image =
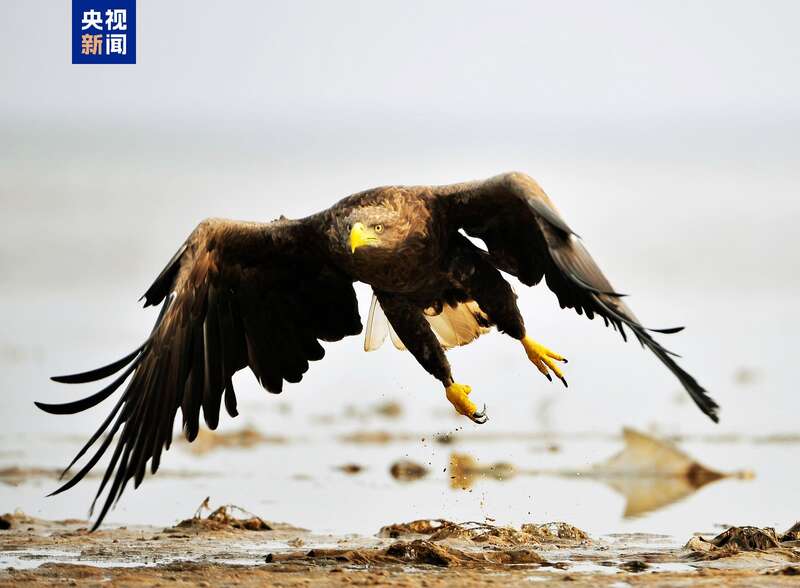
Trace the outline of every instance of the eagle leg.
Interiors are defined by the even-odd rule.
[[[454,255],[449,267],[451,277],[473,298],[480,308],[497,327],[501,332],[505,333],[521,342],[529,359],[548,380],[552,381],[551,372],[557,376],[566,387],[568,382],[553,360],[567,362],[565,358],[531,339],[526,333],[524,322],[516,302],[517,298],[511,287],[503,278],[500,272],[472,247],[460,242],[456,246]]]
[[[450,366],[443,349],[425,316],[422,308],[414,304],[403,296],[376,291],[377,298],[390,324],[402,342],[422,367],[443,384],[448,399],[459,413],[469,418],[474,422],[480,424],[487,422],[486,410],[478,411],[476,405],[467,398],[472,388],[466,385],[455,383],[452,376]]]
[[[446,387],[446,396],[458,413],[468,417],[474,422],[478,424],[482,424],[488,421],[488,417],[486,414],[486,406],[479,412],[476,406],[468,397],[471,392],[471,386],[454,382]]]
[[[525,335],[520,341],[522,344],[529,359],[548,380],[552,381],[550,371],[561,380],[565,387],[569,386],[562,372],[553,360],[567,363],[567,359],[560,355],[552,351]]]

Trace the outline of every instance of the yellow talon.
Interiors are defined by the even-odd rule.
[[[485,423],[488,419],[485,412],[485,408],[479,412],[476,406],[468,397],[471,392],[471,386],[454,382],[446,387],[446,396],[459,414],[466,416],[475,422],[480,424]]]
[[[526,335],[521,341],[524,348],[529,359],[546,378],[551,381],[550,371],[558,377],[566,387],[567,383],[562,371],[556,365],[553,360],[559,361],[567,363],[567,360],[562,356],[552,351],[540,344],[536,342]]]

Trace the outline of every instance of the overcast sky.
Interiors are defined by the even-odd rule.
[[[66,0],[3,0],[0,4],[0,117],[20,123],[27,120],[112,125],[124,120],[160,122],[205,119],[209,125],[280,120],[334,123],[394,116],[428,120],[492,119],[619,121],[700,118],[751,123],[800,120],[800,44],[797,40],[800,2],[651,2],[629,1],[603,2],[356,2],[235,1],[221,2],[138,0],[138,63],[134,66],[73,66],[70,62],[70,3]]]

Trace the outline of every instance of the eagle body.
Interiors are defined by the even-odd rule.
[[[299,220],[281,219],[268,223],[208,219],[198,224],[144,294],[145,306],[162,305],[151,335],[133,352],[109,365],[82,373],[52,378],[60,383],[77,384],[111,378],[111,382],[93,395],[63,404],[35,403],[52,414],[72,414],[91,408],[123,389],[107,418],[70,463],[65,473],[85,457],[81,468],[54,493],[65,491],[79,482],[114,444],[96,499],[106,492],[95,529],[132,479],[137,487],[148,468],[155,473],[172,439],[173,424],[180,411],[184,434],[190,442],[198,435],[201,413],[207,426],[216,429],[222,405],[232,417],[239,413],[231,376],[248,366],[266,391],[280,393],[285,383],[299,382],[311,363],[322,359],[326,351],[320,342],[334,342],[363,330],[353,283],[359,281],[371,286],[374,294],[366,327],[365,350],[376,349],[389,334],[396,347],[408,349],[422,367],[440,381],[455,409],[479,424],[487,419],[467,397],[471,388],[455,382],[445,349],[470,342],[493,327],[522,343],[529,358],[549,380],[551,372],[567,384],[553,360],[567,361],[529,338],[514,292],[500,271],[514,276],[527,287],[544,281],[562,306],[591,318],[598,315],[626,338],[626,330],[658,357],[677,378],[701,410],[716,422],[718,406],[695,379],[674,362],[673,355],[652,337],[651,332],[672,333],[681,329],[650,330],[641,325],[539,185],[526,174],[511,172],[485,180],[440,186],[386,186],[348,196],[328,209]]]

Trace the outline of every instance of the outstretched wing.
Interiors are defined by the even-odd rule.
[[[105,367],[75,375],[55,377],[55,381],[72,384],[96,381],[121,372],[108,386],[91,396],[64,404],[35,404],[52,414],[74,414],[99,404],[130,378],[129,383],[109,415],[69,465],[65,473],[98,442],[91,457],[55,494],[69,489],[82,479],[97,463],[116,438],[116,446],[94,501],[107,489],[106,498],[94,528],[98,527],[131,478],[139,486],[150,461],[152,474],[157,471],[162,450],[170,447],[174,420],[180,408],[186,438],[191,442],[198,433],[200,411],[211,430],[217,427],[222,399],[230,416],[237,416],[237,401],[231,379],[234,373],[248,365],[269,392],[280,393],[283,382],[299,382],[311,362],[322,358],[325,352],[319,341],[335,341],[362,331],[352,281],[332,268],[314,246],[310,228],[301,221],[277,221],[268,224],[246,223],[213,219],[201,222],[144,295],[146,306],[163,303],[156,325],[148,339],[131,354]]]
[[[533,179],[522,173],[508,173],[484,181],[437,187],[434,192],[441,200],[454,229],[462,229],[469,235],[483,240],[487,247],[487,258],[499,269],[516,276],[525,284],[531,286],[545,279],[548,286],[556,295],[562,308],[572,308],[591,319],[597,314],[626,337],[625,327],[629,328],[642,345],[650,349],[675,375],[701,410],[717,423],[718,405],[695,380],[674,361],[673,354],[653,339],[649,332],[674,333],[682,329],[645,329],[626,305],[596,264],[578,237],[560,216],[549,198]]]

